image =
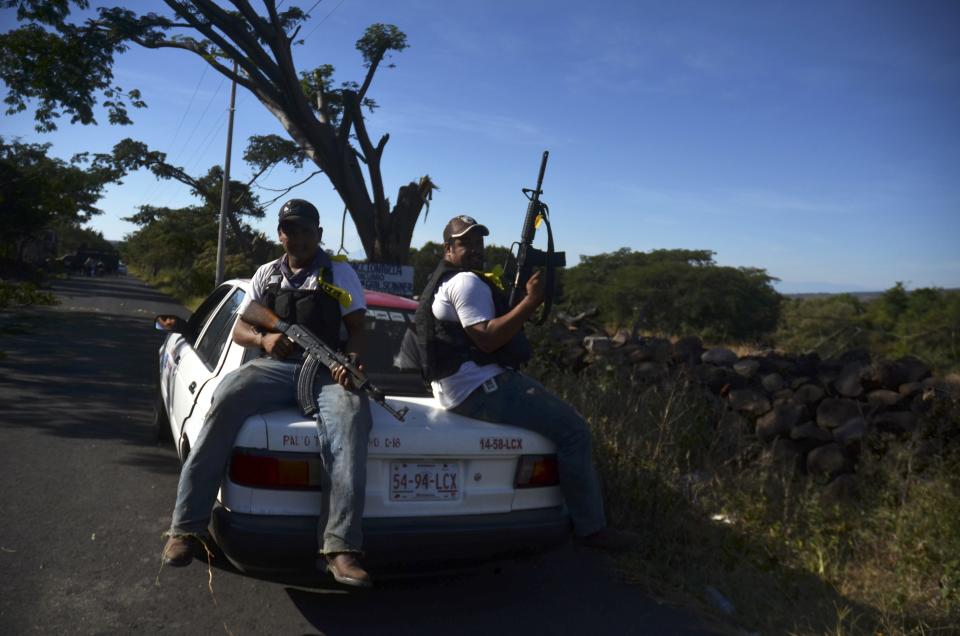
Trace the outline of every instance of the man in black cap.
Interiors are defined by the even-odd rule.
[[[635,541],[632,535],[607,528],[599,483],[592,461],[590,432],[586,421],[569,405],[548,391],[541,384],[516,370],[530,358],[530,348],[522,331],[524,323],[544,301],[544,282],[539,272],[532,274],[526,286],[526,296],[513,308],[509,308],[499,280],[483,273],[484,238],[489,230],[470,216],[460,215],[450,220],[443,231],[444,257],[422,292],[416,315],[417,350],[421,369],[442,407],[468,417],[532,430],[551,440],[557,447],[561,489],[572,519],[575,538],[580,545],[617,551],[631,547]]]
[[[171,527],[162,560],[169,565],[187,565],[206,536],[211,510],[238,431],[249,415],[296,404],[295,369],[300,358],[291,340],[281,333],[263,333],[242,319],[236,321],[232,336],[236,344],[261,350],[263,355],[228,374],[214,392],[212,402],[199,435],[182,469]],[[287,323],[304,325],[333,348],[343,350],[358,360],[364,344],[365,297],[359,278],[349,263],[333,259],[319,246],[322,234],[317,209],[307,201],[296,198],[285,203],[279,212],[278,235],[286,254],[260,267],[251,280],[251,293],[244,302],[256,302],[269,308]],[[345,370],[341,366],[328,377],[318,374],[315,386],[318,407],[317,424],[325,470],[322,486],[323,514],[318,529],[319,565],[330,572],[338,582],[353,586],[369,587],[372,581],[357,560],[362,544],[361,523],[365,493],[367,443],[372,423],[367,396],[354,389]]]

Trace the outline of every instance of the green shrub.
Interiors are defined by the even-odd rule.
[[[52,293],[38,290],[35,284],[27,282],[21,283],[0,281],[0,309],[4,309],[10,307],[36,305],[54,305],[59,303]]]

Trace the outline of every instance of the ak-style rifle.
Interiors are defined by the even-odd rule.
[[[395,409],[387,403],[383,391],[371,383],[366,374],[362,372],[349,356],[330,347],[304,326],[285,322],[268,308],[255,302],[250,302],[241,315],[244,321],[262,330],[282,333],[303,349],[306,355],[297,372],[297,400],[305,416],[313,415],[317,410],[316,397],[314,393],[314,381],[321,365],[331,370],[341,366],[347,371],[354,387],[364,392],[397,419],[403,421],[409,407]]]

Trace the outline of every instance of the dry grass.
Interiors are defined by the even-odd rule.
[[[919,441],[876,440],[889,446],[885,454],[864,453],[856,478],[861,495],[858,503],[841,508],[821,502],[822,484],[771,463],[750,432],[717,428],[723,404],[677,377],[654,387],[641,387],[624,370],[591,368],[576,376],[541,364],[531,371],[586,416],[593,429],[596,464],[604,484],[607,513],[613,524],[635,530],[643,536],[643,547],[620,561],[625,577],[665,600],[692,605],[736,627],[766,634],[960,634],[960,538],[960,486],[957,438],[948,436],[960,426],[960,406],[935,415],[939,431],[926,431],[952,452],[921,468],[915,459]],[[718,590],[735,608],[732,616],[723,613],[707,588]]]

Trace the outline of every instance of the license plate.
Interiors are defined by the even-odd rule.
[[[459,465],[454,462],[390,462],[390,499],[394,501],[415,500],[453,500],[459,497],[460,482]]]

